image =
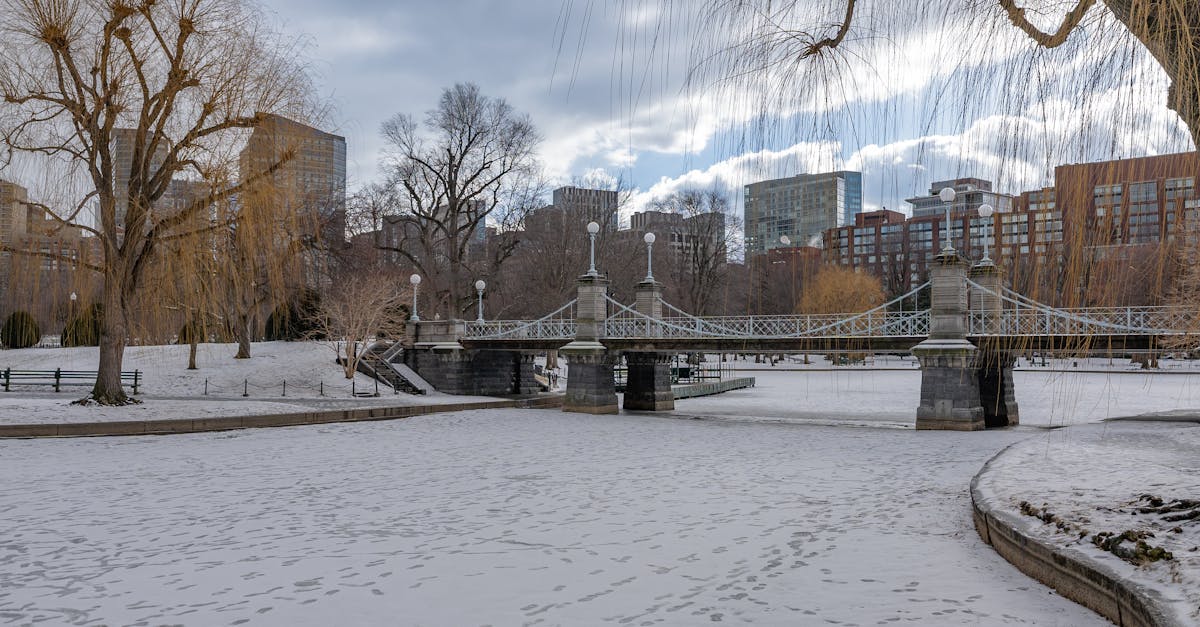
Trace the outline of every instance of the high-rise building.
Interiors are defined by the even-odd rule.
[[[0,307],[23,309],[43,318],[47,311],[44,303],[55,291],[64,292],[70,288],[72,276],[78,268],[83,246],[80,228],[66,226],[49,216],[41,206],[29,204],[27,190],[16,184],[0,180],[0,244],[4,249],[0,254]]]
[[[1041,202],[1049,202],[1070,226],[1073,244],[1089,248],[1109,249],[1174,240],[1179,222],[1185,222],[1191,231],[1200,227],[1200,215],[1194,201],[1197,197],[1196,183],[1200,176],[1200,153],[1191,152],[1093,163],[1061,165],[1055,168],[1055,188],[1045,191],[1053,194],[1053,198],[1037,198]]]
[[[946,187],[956,190],[956,196],[951,208],[951,214],[975,211],[984,204],[990,204],[997,213],[1006,213],[1012,210],[1012,196],[993,192],[991,181],[977,178],[960,178],[951,180],[933,182],[930,187],[929,195],[905,199],[913,207],[912,216],[918,218],[938,214],[944,214],[945,203],[941,201],[939,194]]]
[[[7,246],[13,245],[17,240],[28,232],[27,189],[10,182],[0,180],[0,244]]]
[[[688,216],[676,213],[655,211],[632,213],[630,233],[640,239],[645,233],[652,232],[657,238],[654,245],[662,247],[680,258],[687,267],[693,263],[692,255],[704,255],[710,257],[709,262],[722,265],[727,261],[725,213],[717,212],[706,212]]]
[[[818,174],[802,174],[792,177],[752,183],[744,187],[745,229],[746,255],[751,256],[764,253],[774,248],[820,244],[823,231],[853,222],[854,216],[862,211],[862,180],[860,172],[838,171]]]
[[[619,226],[618,203],[618,192],[609,190],[591,189],[566,186],[553,190],[553,207],[584,224],[593,221],[597,222],[603,231],[616,232]]]
[[[134,163],[134,155],[137,129],[123,128],[114,128],[112,136],[113,188],[115,203],[115,213],[116,225],[119,231],[123,231],[126,226],[126,217],[128,210],[129,200],[128,189]],[[158,145],[151,163],[151,172],[157,170],[165,160],[167,147],[163,145]]]
[[[268,114],[254,130],[239,158],[240,175],[244,179],[266,171],[275,166],[291,152],[291,158],[281,165],[270,178],[270,186],[276,202],[284,203],[286,209],[301,221],[301,228],[310,231],[307,235],[320,236],[323,244],[329,247],[341,247],[345,240],[346,215],[346,143],[343,137],[325,132],[277,115]]]
[[[949,230],[950,244],[969,260],[981,258],[986,238],[990,256],[1003,268],[1014,287],[1047,300],[1071,306],[1157,303],[1173,272],[1172,243],[1200,246],[1200,155],[1194,152],[1141,158],[1059,166],[1055,170],[1055,186],[1024,192],[1014,198],[992,192],[985,180],[969,179],[933,184],[931,198],[947,183],[973,185],[984,193],[953,204]],[[825,262],[857,267],[880,277],[891,292],[902,292],[926,279],[928,266],[948,234],[938,199],[909,220],[898,215],[875,219],[865,213],[857,224],[825,232]],[[1010,210],[995,212],[989,220],[978,216],[977,209],[984,198]]]

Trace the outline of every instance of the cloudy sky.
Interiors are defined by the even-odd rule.
[[[740,186],[756,180],[833,169],[862,170],[866,208],[906,208],[901,199],[924,192],[931,181],[968,175],[989,178],[1009,194],[1051,184],[1054,164],[1191,150],[1184,128],[1165,106],[1166,81],[1151,59],[1098,7],[1070,44],[1051,52],[1035,50],[993,7],[959,12],[960,2],[927,2],[919,12],[897,13],[894,2],[864,1],[856,17],[857,27],[834,57],[823,64],[794,65],[789,49],[734,49],[732,56],[708,55],[756,31],[750,19],[723,23],[698,13],[694,3],[665,0],[455,0],[448,2],[409,0],[265,0],[286,32],[306,37],[322,91],[332,101],[331,129],[347,137],[351,189],[379,178],[380,124],[395,112],[420,114],[433,107],[443,87],[469,81],[530,115],[544,137],[540,155],[553,182],[566,184],[598,177],[618,180],[633,192],[630,209],[687,186],[723,185],[739,207]],[[803,12],[768,16],[777,24],[832,24],[840,16],[841,2],[814,0],[801,3]],[[1030,17],[1050,30],[1061,14],[1050,10]]]

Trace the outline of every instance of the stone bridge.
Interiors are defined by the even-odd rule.
[[[1068,351],[1074,354],[1117,354],[1153,350],[1164,336],[1195,333],[1196,314],[1167,307],[1055,309],[1003,288],[999,269],[987,258],[972,266],[949,246],[934,259],[929,283],[865,313],[824,315],[697,317],[662,300],[662,285],[649,274],[636,288],[635,303],[626,306],[609,296],[609,281],[593,268],[578,280],[577,298],[538,320],[412,321],[405,342],[404,361],[438,390],[455,394],[503,395],[536,393],[532,359],[536,353],[557,349],[570,367],[563,411],[602,414],[619,411],[612,369],[623,356],[628,368],[624,409],[662,411],[675,407],[670,382],[670,357],[680,352],[912,352],[921,366],[921,401],[916,410],[916,429],[973,430],[1019,424],[1011,369],[1018,354],[1036,350]],[[925,288],[931,290],[929,310],[888,311]]]

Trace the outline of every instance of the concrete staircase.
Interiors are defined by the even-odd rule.
[[[358,363],[357,370],[377,380],[390,386],[395,390],[417,395],[425,394],[425,390],[410,380],[401,372],[392,365],[392,359],[399,354],[401,350],[400,345],[386,342],[375,342],[363,355]]]

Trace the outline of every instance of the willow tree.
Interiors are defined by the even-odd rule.
[[[304,117],[309,111],[310,81],[295,44],[270,29],[254,6],[245,0],[0,0],[0,142],[9,157],[1,165],[38,170],[55,185],[46,191],[58,222],[77,226],[93,236],[100,253],[104,315],[97,380],[90,397],[101,404],[130,403],[119,381],[131,310],[137,302],[140,288],[161,261],[164,244],[197,228],[215,228],[212,207],[233,197],[289,160],[295,149],[281,149],[279,161],[256,172],[236,172],[237,146],[267,113]],[[203,192],[181,203],[160,203],[180,178],[206,184]]]

